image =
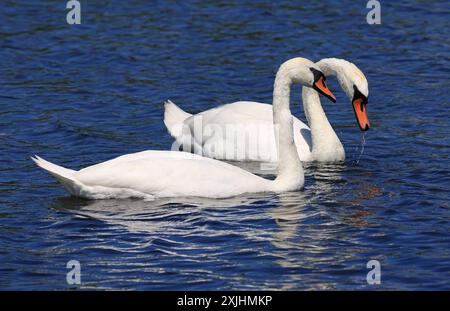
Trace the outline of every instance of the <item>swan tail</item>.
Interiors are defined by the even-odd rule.
[[[67,191],[73,195],[79,195],[81,190],[82,186],[73,176],[76,171],[65,168],[52,163],[43,159],[38,156],[31,157],[31,159],[41,168],[48,172],[56,178],[64,187]]]
[[[164,104],[165,111],[164,114],[164,123],[166,126],[168,131],[172,137],[176,138],[182,135],[183,122],[192,115],[184,111],[171,101],[171,100],[167,100]]]

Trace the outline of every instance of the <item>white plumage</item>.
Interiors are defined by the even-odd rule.
[[[165,124],[171,136],[175,138],[178,144],[183,146],[184,150],[200,152],[204,156],[224,160],[277,162],[277,149],[274,136],[272,105],[257,102],[241,101],[228,104],[193,115],[186,112],[169,100],[165,104]],[[328,120],[322,106],[317,92],[310,87],[303,87],[302,97],[305,114],[308,120],[309,126],[297,118],[293,116],[293,127],[294,141],[301,161],[306,162],[314,161],[323,162],[336,162],[345,160],[345,151],[339,139]],[[342,59],[328,58],[315,63],[325,74],[337,76],[339,83],[351,101],[353,97],[353,84],[367,97],[368,95],[368,85],[365,76],[354,64]],[[249,140],[245,143],[239,142],[229,129],[234,129],[240,135],[252,138],[260,144],[253,143]]]
[[[318,68],[311,61],[301,58],[294,58],[282,64],[277,74],[274,86],[273,107],[273,121],[279,129],[278,174],[276,180],[267,180],[235,166],[216,160],[189,153],[173,151],[146,151],[126,155],[76,171],[63,168],[38,157],[32,158],[36,164],[53,175],[72,195],[93,199],[137,197],[143,198],[193,196],[215,198],[224,198],[250,192],[261,192],[272,191],[277,192],[297,190],[303,187],[304,181],[303,169],[293,142],[292,129],[292,117],[289,108],[290,87],[292,83],[300,83],[305,86],[312,87],[316,77],[312,74],[311,68],[319,72]],[[168,117],[167,123],[171,122]],[[175,112],[180,115],[180,111]]]

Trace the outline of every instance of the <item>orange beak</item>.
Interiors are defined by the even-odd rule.
[[[336,102],[336,98],[329,88],[327,86],[325,82],[325,79],[323,75],[321,75],[314,83],[313,88],[320,93],[335,103]]]
[[[370,127],[370,123],[367,115],[366,108],[366,101],[362,98],[356,98],[358,99],[354,99],[352,103],[356,118],[358,122],[359,128],[360,126],[361,131],[367,131]]]

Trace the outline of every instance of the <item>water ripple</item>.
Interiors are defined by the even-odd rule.
[[[341,3],[330,1],[300,3],[262,1],[255,3],[249,1],[202,3],[194,0],[176,4],[158,1],[148,5],[134,1],[85,4],[82,26],[68,27],[61,18],[61,8],[52,4],[29,0],[26,5],[7,0],[0,13],[1,60],[0,73],[0,140],[2,147],[0,166],[0,289],[134,289],[149,290],[274,289],[373,289],[365,282],[367,260],[378,259],[383,267],[382,284],[375,289],[449,289],[449,166],[448,87],[448,5],[447,1],[395,3],[383,3],[383,21],[381,26],[370,26],[365,23],[366,6],[356,2]],[[123,154],[149,149],[168,149],[172,143],[162,121],[164,100],[170,98],[192,113],[237,100],[271,101],[274,72],[282,60],[299,55],[315,60],[325,57],[342,57],[356,63],[365,73],[370,83],[369,114],[373,127],[365,136],[366,144],[361,155],[361,139],[348,101],[334,78],[327,79],[339,102],[323,106],[346,149],[347,161],[341,164],[305,164],[305,190],[280,194],[250,194],[222,200],[183,198],[151,201],[127,200],[88,201],[69,197],[51,178],[31,164],[29,156],[38,154],[75,169]],[[82,264],[82,285],[73,287],[66,284],[66,263],[74,258]],[[263,171],[257,163],[231,163],[271,179],[276,171]],[[293,104],[293,113],[303,118],[300,106]],[[297,102],[301,91],[294,88],[292,98]]]

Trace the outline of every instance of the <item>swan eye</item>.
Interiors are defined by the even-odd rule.
[[[324,82],[326,79],[325,75],[320,71],[314,68],[310,67],[310,71],[313,73],[314,77],[314,82],[318,81],[322,77]]]
[[[362,105],[366,105],[368,101],[368,98],[363,94],[359,90],[356,85],[353,85],[354,93],[353,100],[351,101],[354,101],[358,99],[362,99],[361,104]]]

